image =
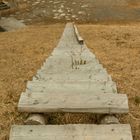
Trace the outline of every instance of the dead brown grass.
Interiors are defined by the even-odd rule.
[[[59,39],[63,30],[63,25],[59,26],[60,25],[55,25],[51,26],[31,27],[22,30],[21,31],[5,33],[0,33],[0,140],[4,140],[9,131],[11,124],[17,124],[22,123],[22,121],[26,115],[27,114],[22,114],[18,113],[17,108],[17,101],[18,103],[20,93],[26,88],[26,83],[27,81],[32,79],[33,76],[40,67],[43,62],[48,56],[51,52],[54,47],[56,46]]]
[[[140,97],[140,44],[140,25],[138,24],[134,26],[133,25],[121,26],[122,25],[105,26],[95,25],[97,26],[91,25],[79,26],[81,33],[87,44],[90,49],[95,53],[97,57],[112,76],[113,80],[117,83],[118,91],[119,93],[123,93],[127,94],[129,98],[130,114],[122,117],[120,119],[122,123],[130,123],[132,127],[133,130],[134,140],[140,140],[140,105],[135,102],[136,101],[136,97]]]
[[[139,8],[140,6],[140,1],[138,0],[132,0],[128,2],[128,7],[133,8]]]
[[[16,109],[20,93],[25,90],[27,81],[32,79],[33,76],[40,67],[43,62],[48,56],[56,45],[61,34],[63,30],[64,25],[49,25],[45,26],[32,26],[26,29],[23,29],[16,32],[0,33],[0,99],[0,140],[4,140],[9,131],[11,124],[21,124],[26,117],[26,114],[22,114],[18,113],[17,108]],[[126,93],[129,98],[130,111],[130,115],[125,115],[120,117],[121,123],[130,123],[133,129],[134,140],[140,140],[140,121],[137,119],[140,119],[140,105],[136,101],[136,96],[140,96],[139,92],[140,88],[140,34],[140,29],[139,25],[128,25],[124,26],[118,25],[110,25],[106,26],[102,25],[79,25],[79,29],[89,48],[95,53],[97,57],[112,76],[114,81],[116,81],[118,88],[119,93]],[[49,124],[82,123],[94,123],[95,121],[94,115],[76,114],[63,113],[59,114],[55,113],[56,114],[49,114]]]

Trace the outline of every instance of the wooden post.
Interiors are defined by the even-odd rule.
[[[102,124],[119,124],[119,121],[115,116],[111,115],[107,115],[103,117],[102,118],[100,122]]]
[[[25,122],[26,125],[45,125],[45,118],[43,114],[30,114],[26,121]]]
[[[80,35],[76,26],[77,25],[73,25],[76,37],[79,43],[80,44],[84,44],[84,40],[83,39]]]

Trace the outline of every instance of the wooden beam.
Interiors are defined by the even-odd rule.
[[[74,29],[76,37],[79,43],[80,44],[84,44],[84,40],[83,39],[80,35],[76,26],[77,25],[74,25]]]
[[[10,140],[133,140],[131,130],[130,125],[126,124],[110,125],[84,125],[79,124],[75,125],[52,125],[30,126],[12,126],[10,134]]]
[[[50,93],[56,92],[54,93],[66,92],[70,94],[74,92],[77,93],[77,92],[81,93],[85,93],[86,94],[87,92],[92,94],[105,93],[117,93],[116,85],[111,81],[105,82],[106,81],[101,82],[103,81],[76,81],[72,80],[74,81],[68,81],[70,82],[66,81],[58,82],[54,81],[34,82],[28,82],[27,85],[27,90],[31,91],[32,92],[43,92],[48,93],[52,94]]]
[[[45,118],[43,114],[30,114],[26,121],[25,122],[26,125],[45,125]]]
[[[128,104],[128,100],[126,95],[122,94],[118,94],[106,93],[108,94],[100,93],[97,94],[90,92],[85,93],[87,92],[82,93],[82,91],[80,92],[70,92],[72,93],[63,92],[57,93],[59,92],[50,92],[52,93],[46,92],[34,92],[22,93],[18,106],[18,110],[22,112],[36,112],[40,113],[55,112],[87,112],[104,114],[107,113],[107,114],[120,113],[128,113],[129,109]]]

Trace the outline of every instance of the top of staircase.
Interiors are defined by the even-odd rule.
[[[27,90],[22,94],[18,106],[18,110],[22,112],[37,112],[41,113],[48,112],[87,112],[108,114],[117,113],[128,113],[129,109],[127,96],[123,94],[116,94],[117,92],[116,86],[112,80],[111,77],[99,62],[93,53],[91,53],[84,42],[81,43],[82,38],[80,36],[76,27],[71,23],[67,24],[59,43],[52,53],[52,54],[46,61],[42,67],[37,73],[37,74],[33,79],[33,81],[28,82],[27,86]]]

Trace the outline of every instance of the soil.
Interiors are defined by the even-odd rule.
[[[10,15],[20,20],[24,21],[27,24],[31,24],[39,22],[50,23],[55,23],[59,22],[64,23],[70,21],[74,21],[78,23],[88,23],[117,22],[136,22],[140,21],[140,4],[139,0],[104,0],[106,1],[100,0],[69,0],[71,1],[65,0],[28,0],[27,3],[26,10],[23,10],[22,6],[21,4],[21,12],[20,10],[14,15]],[[25,3],[24,5],[23,7],[25,7]],[[24,0],[24,4],[25,2],[25,0]]]
[[[63,31],[64,25],[62,24],[57,24],[51,25],[30,26],[26,28],[12,32],[8,32],[0,33],[0,88],[0,130],[0,140],[5,140],[8,136],[11,124],[23,124],[23,122],[26,118],[28,114],[18,113],[17,109],[17,105],[19,98],[20,94],[26,89],[26,84],[28,80],[32,80],[32,78],[36,73],[41,66],[44,60],[49,56],[53,49],[56,46]],[[93,25],[87,24],[85,25],[79,25],[78,27],[82,36],[85,40],[87,45],[100,61],[107,70],[109,74],[111,74],[113,79],[117,84],[118,92],[121,93],[127,94],[129,99],[130,112],[129,115],[117,115],[121,123],[131,123],[134,139],[135,140],[140,140],[140,101],[138,100],[140,97],[140,79],[140,24],[130,25]],[[94,115],[88,114],[75,114],[63,113],[59,114],[56,113],[52,114],[48,114],[48,124],[56,124],[79,123],[94,123],[95,121]]]

